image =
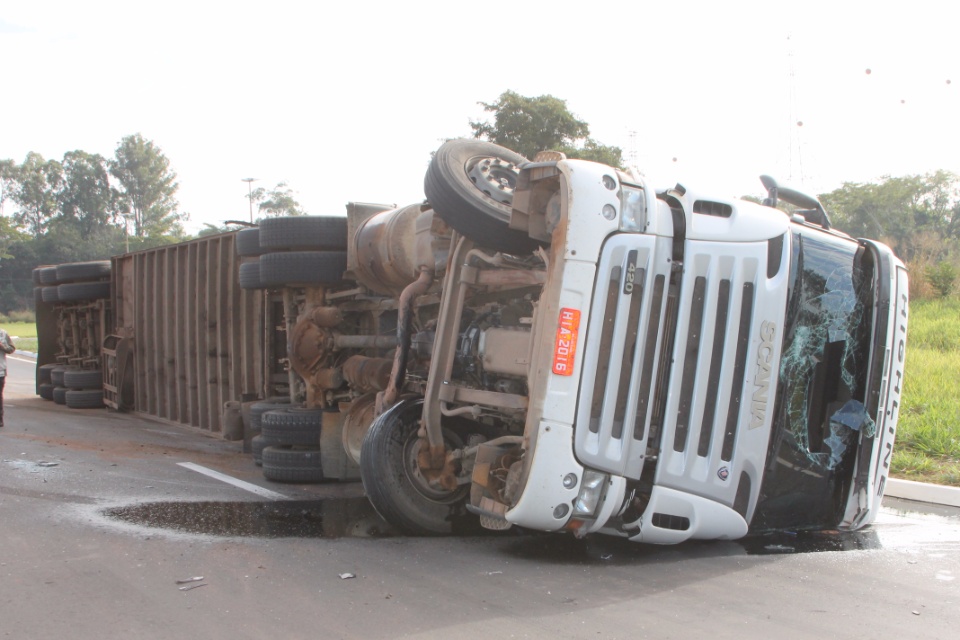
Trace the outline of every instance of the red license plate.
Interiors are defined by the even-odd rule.
[[[581,312],[575,309],[564,308],[560,310],[558,329],[555,344],[553,364],[553,373],[558,375],[569,376],[573,375],[574,359],[576,351]]]

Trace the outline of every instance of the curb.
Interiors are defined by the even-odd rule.
[[[889,478],[885,484],[884,495],[892,497],[933,504],[960,507],[960,488],[955,487],[931,484],[899,479]]]

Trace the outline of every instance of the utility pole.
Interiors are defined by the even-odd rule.
[[[259,180],[255,178],[245,178],[240,180],[248,184],[248,195],[249,209],[250,223],[253,223],[252,193],[252,182]]]

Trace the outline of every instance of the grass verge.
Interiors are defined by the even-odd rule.
[[[956,388],[960,376],[960,298],[912,301],[904,377],[903,401],[891,470],[894,477],[960,487],[960,394]]]
[[[38,347],[37,332],[36,324],[29,322],[8,322],[0,325],[12,338],[17,349],[25,351],[36,352]]]

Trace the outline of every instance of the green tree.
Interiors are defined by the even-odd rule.
[[[27,228],[30,234],[37,238],[43,235],[52,218],[58,213],[58,193],[62,183],[63,175],[62,165],[54,160],[45,160],[39,153],[29,152],[23,163],[14,169],[6,168],[12,174],[9,181],[11,189],[9,197],[19,208],[12,217],[17,224]]]
[[[121,210],[132,219],[135,238],[182,234],[181,221],[187,217],[178,212],[175,196],[179,186],[176,180],[176,175],[170,168],[170,162],[156,145],[138,133],[123,138],[115,151],[115,158],[109,162],[109,171],[119,182],[122,189],[120,198]]]
[[[480,102],[484,110],[493,114],[493,121],[470,121],[474,138],[487,140],[508,148],[532,160],[541,151],[553,150],[565,153],[568,157],[597,161],[617,167],[622,167],[622,148],[604,145],[591,138],[588,124],[570,112],[565,101],[550,95],[527,97],[508,90],[504,92],[492,103]]]
[[[257,205],[259,217],[268,216],[297,216],[306,214],[299,202],[295,199],[293,191],[286,182],[279,182],[271,191],[261,187],[253,190],[249,196],[252,202]]]
[[[908,261],[928,248],[930,236],[944,239],[960,237],[960,179],[950,172],[939,171],[932,174],[897,177],[884,177],[880,183],[844,183],[842,187],[821,196],[821,200],[832,216],[834,225],[852,235],[882,239],[895,248]],[[949,252],[951,243],[944,241],[941,245],[942,254]]]
[[[119,217],[118,206],[120,195],[110,184],[107,163],[102,156],[78,150],[65,153],[63,161],[63,182],[58,195],[60,215],[63,220],[75,224],[80,231],[86,235],[99,233]]]
[[[9,251],[12,245],[24,241],[25,237],[23,233],[17,229],[10,219],[5,216],[0,215],[0,260],[7,260],[14,257]]]
[[[0,160],[0,216],[5,213],[4,205],[9,198],[14,186],[16,179],[18,167],[14,161],[10,159]]]

